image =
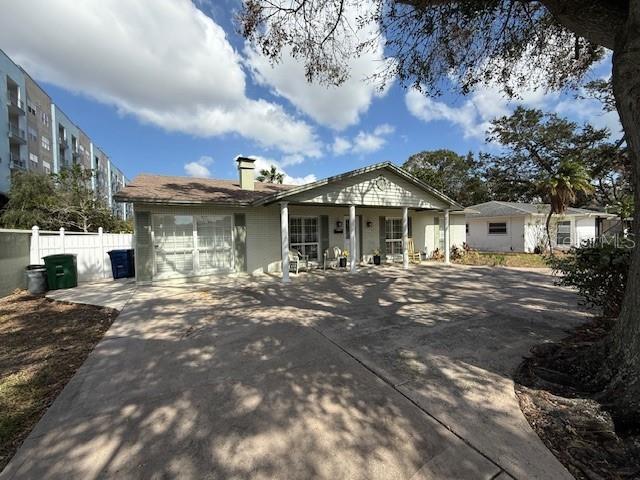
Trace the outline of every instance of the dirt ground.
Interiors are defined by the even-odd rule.
[[[115,310],[91,306],[51,301],[41,296],[33,296],[24,291],[17,291],[11,295],[0,299],[0,471],[5,466],[36,423],[76,371],[119,313]]]
[[[612,325],[612,320],[598,319],[593,322],[578,328],[561,342],[544,344],[532,349],[532,356],[523,362],[516,375],[516,390],[522,411],[532,427],[547,446],[577,479],[597,480],[602,479],[640,479],[640,431],[634,427],[616,425],[611,415],[600,401],[602,387],[594,380],[604,359],[605,350],[599,347]]]

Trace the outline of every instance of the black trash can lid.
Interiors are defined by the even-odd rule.
[[[36,264],[31,264],[26,266],[26,270],[38,270],[43,269],[41,270],[46,270],[46,265]]]
[[[107,252],[108,254],[115,253],[125,253],[129,251],[126,249],[114,249],[116,250],[111,250]]]

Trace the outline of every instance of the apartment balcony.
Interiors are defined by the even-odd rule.
[[[9,128],[8,133],[10,144],[15,144],[19,145],[22,144],[26,144],[26,140],[25,131],[17,126],[18,125],[9,124]]]
[[[77,162],[78,161],[81,159],[82,155],[82,153],[76,148],[72,148],[72,154],[73,160]]]
[[[23,101],[19,99],[17,95],[7,91],[7,105],[10,113],[20,115],[25,115],[24,105]]]
[[[10,153],[10,169],[15,170],[26,170],[27,166],[27,164],[26,160],[20,157],[20,155],[14,153]]]
[[[58,139],[58,143],[61,151],[65,151],[69,146],[67,141],[65,138],[59,137]]]

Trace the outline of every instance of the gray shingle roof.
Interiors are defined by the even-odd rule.
[[[465,213],[470,216],[481,217],[516,216],[534,214],[538,214],[547,215],[549,211],[549,204],[541,204],[495,201],[486,202],[465,208]],[[612,215],[605,213],[587,209],[568,207],[566,215],[582,215],[595,214],[607,217]]]
[[[255,191],[244,190],[240,188],[238,181],[203,178],[198,178],[141,174],[114,196],[115,200],[124,202],[179,203],[200,203],[228,205],[247,205],[256,200],[295,187],[292,185],[287,185],[255,182]]]

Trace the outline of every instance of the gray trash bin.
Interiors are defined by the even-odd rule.
[[[41,294],[47,292],[47,271],[45,265],[28,265],[26,268],[27,290],[32,294]]]

